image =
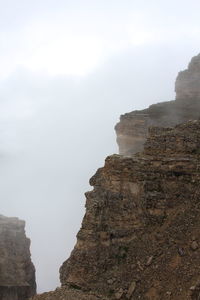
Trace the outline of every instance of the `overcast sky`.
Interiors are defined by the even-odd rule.
[[[59,285],[58,269],[73,249],[84,212],[85,199],[84,194],[89,188],[88,181],[98,167],[102,166],[107,155],[118,152],[115,140],[114,125],[118,122],[120,114],[136,109],[140,109],[156,102],[174,99],[174,84],[178,71],[185,69],[192,56],[197,55],[200,51],[200,2],[193,0],[153,0],[149,1],[145,0],[62,0],[0,0],[0,167],[0,213],[9,216],[16,216],[26,220],[26,231],[32,242],[31,249],[32,255],[37,271],[38,291],[47,291]]]

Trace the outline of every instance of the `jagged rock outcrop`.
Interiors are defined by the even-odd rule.
[[[25,235],[25,222],[20,220],[17,218],[10,218],[0,215],[0,300],[26,300],[30,297],[34,295],[36,291],[35,274],[35,270],[30,258],[30,241]]]
[[[177,100],[188,99],[200,99],[200,54],[194,57],[193,57],[191,61],[188,66],[188,69],[184,71],[179,72],[175,85],[176,98]]]
[[[113,155],[107,158],[104,167],[99,169],[89,182],[95,188],[86,194],[86,213],[82,223],[82,227],[77,236],[77,243],[70,257],[62,266],[60,272],[63,287],[55,292],[49,293],[36,297],[37,300],[47,299],[51,300],[114,299],[160,299],[174,299],[178,300],[191,299],[198,299],[200,277],[199,273],[200,249],[200,147],[200,121],[191,121],[172,128],[151,128],[145,147],[144,152],[132,157],[126,157],[119,155]]]
[[[176,96],[176,100],[174,101],[164,102],[152,105],[148,108],[141,111],[135,111],[125,114],[120,117],[120,121],[115,128],[117,135],[117,141],[119,148],[119,153],[123,155],[130,156],[138,152],[143,150],[145,141],[146,141],[148,133],[148,128],[151,126],[165,126],[163,127],[173,126],[187,121],[191,119],[195,120],[200,118],[200,54],[193,58],[190,63],[187,70],[180,72],[177,77],[175,86]]]
[[[199,106],[200,100],[195,92],[196,97],[188,99],[177,96],[177,100],[154,105],[141,112],[134,112],[124,115],[117,127],[117,132],[122,134],[120,144],[122,153],[127,155],[113,155],[108,157],[103,168],[98,169],[90,181],[93,190],[86,193],[86,213],[83,220],[81,229],[77,235],[77,242],[68,260],[64,262],[60,270],[60,277],[62,286],[55,291],[36,296],[32,300],[111,300],[118,299],[163,300],[167,299],[178,300],[200,300],[200,149],[200,120],[193,120],[199,118],[200,114]]]

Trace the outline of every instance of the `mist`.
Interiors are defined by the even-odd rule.
[[[171,12],[172,2],[165,7],[152,4],[151,8],[147,7],[144,1],[125,1],[124,5],[119,1],[100,1],[85,1],[84,6],[79,0],[77,9],[71,0],[66,4],[60,0],[56,6],[54,1],[41,1],[28,4],[23,1],[19,2],[16,17],[11,20],[14,15],[15,5],[13,1],[9,1],[10,6],[3,7],[9,14],[10,24],[2,13],[1,23],[5,30],[1,30],[2,41],[8,41],[0,51],[0,60],[2,67],[0,74],[0,200],[1,215],[14,216],[26,220],[26,231],[31,240],[32,259],[36,268],[38,292],[51,290],[59,285],[59,267],[69,256],[76,242],[76,235],[80,227],[85,208],[85,200],[84,193],[91,188],[88,183],[90,178],[98,168],[103,166],[106,156],[118,152],[114,128],[121,114],[137,109],[142,109],[153,103],[175,99],[174,84],[178,72],[186,67],[191,57],[199,53],[200,40],[197,28],[196,13],[190,16],[188,30],[183,30],[181,24],[186,18],[187,7],[182,0],[183,14],[179,13],[176,20]],[[69,32],[66,26],[71,24],[75,31],[70,29],[72,36],[82,35],[82,40],[88,41],[88,32],[90,32],[90,41],[94,41],[94,45],[79,50],[80,54],[78,62],[61,42]],[[133,43],[127,42],[126,28],[127,24],[126,16],[136,15],[134,22],[145,21],[142,32],[136,27],[140,35]],[[30,28],[37,29],[37,34],[32,36],[34,41],[32,45],[25,32]],[[52,51],[56,31],[59,27],[58,47]],[[152,37],[152,28],[157,28],[158,23],[162,25],[156,34],[159,38]],[[39,42],[36,38],[41,26],[43,36]],[[43,51],[33,57],[32,47]],[[150,9],[150,20],[142,17],[141,12],[147,17],[147,8]],[[76,51],[80,44],[74,43],[72,48]],[[172,11],[178,7],[181,1],[177,2]],[[148,21],[152,24],[148,32]],[[87,57],[88,63],[81,64]],[[199,2],[192,1],[197,7]],[[101,21],[105,13],[105,22]],[[62,45],[66,53],[61,51]],[[8,34],[5,39],[4,32]],[[13,37],[18,38],[18,43]]]

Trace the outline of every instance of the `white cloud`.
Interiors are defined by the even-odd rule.
[[[178,9],[181,2],[171,3],[162,2],[158,5],[157,1],[153,1],[149,4],[144,1],[124,1],[122,6],[120,1],[101,2],[95,1],[88,1],[84,2],[78,1],[73,2],[58,1],[57,5],[54,0],[49,2],[44,1],[29,5],[21,0],[17,6],[10,0],[10,4],[5,6],[2,5],[1,16],[4,22],[0,28],[0,78],[5,78],[20,66],[37,72],[46,73],[52,75],[86,75],[92,71],[110,57],[126,49],[131,46],[135,46],[174,42],[186,40],[195,41],[200,43],[199,29],[199,20],[197,17],[196,9],[200,6],[198,2],[194,0],[189,4],[183,1],[180,12]],[[196,8],[194,12],[191,12],[193,6]]]

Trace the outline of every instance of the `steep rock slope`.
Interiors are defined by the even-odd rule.
[[[178,100],[189,99],[193,100],[194,99],[200,99],[200,54],[194,57],[193,57],[191,61],[188,66],[188,69],[184,71],[179,72],[178,76],[177,77],[175,85],[176,99]]]
[[[130,156],[137,152],[142,151],[148,134],[148,127],[153,126],[174,126],[192,119],[196,119],[200,118],[200,54],[192,59],[187,70],[180,72],[177,77],[175,86],[176,96],[176,100],[174,101],[164,102],[152,105],[148,108],[141,111],[135,111],[125,114],[120,117],[120,121],[115,128],[117,135],[117,141],[119,148],[119,153],[123,155]]]
[[[61,287],[52,292],[36,296],[33,300],[109,300],[120,299],[161,300],[165,299],[182,300],[200,300],[200,152],[200,120],[194,120],[200,118],[200,99],[198,93],[200,86],[199,66],[200,56],[196,56],[192,61],[186,71],[179,73],[176,83],[177,100],[153,105],[145,110],[124,115],[116,128],[121,155],[112,155],[107,158],[104,167],[99,169],[89,182],[94,189],[86,194],[86,211],[81,228],[77,236],[77,242],[68,260],[64,262],[60,270]]]
[[[35,274],[35,270],[30,258],[30,240],[26,238],[24,228],[26,223],[16,218],[8,218],[0,215],[0,300],[25,300],[34,295],[36,291]]]
[[[199,272],[200,250],[200,150],[200,121],[191,121],[172,128],[151,128],[145,147],[144,152],[132,157],[125,157],[118,155],[114,155],[107,158],[104,167],[99,169],[89,182],[95,188],[86,194],[86,213],[82,223],[82,227],[77,236],[77,243],[70,257],[63,265],[60,271],[62,287],[54,292],[41,295],[33,299],[63,300],[102,299],[174,299],[178,300],[189,299],[198,299],[200,278]]]

